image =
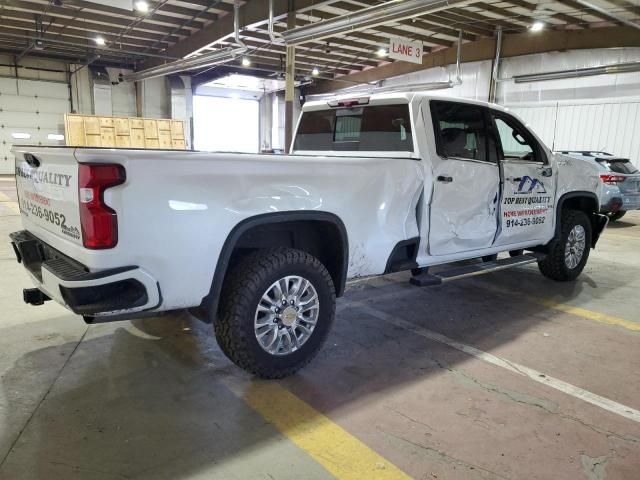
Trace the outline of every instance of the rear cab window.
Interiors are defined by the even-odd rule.
[[[294,143],[294,151],[343,151],[366,152],[382,151],[387,152],[414,152],[411,120],[409,110],[409,104],[377,105],[355,105],[351,107],[341,107],[319,110],[313,110],[304,112],[299,123]]]

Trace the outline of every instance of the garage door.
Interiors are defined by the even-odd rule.
[[[13,143],[22,144],[51,145],[64,145],[64,115],[70,111],[69,89],[66,83],[6,78],[0,78],[0,174],[14,173],[14,160],[10,151]]]

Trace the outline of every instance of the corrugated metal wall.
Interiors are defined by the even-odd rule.
[[[511,110],[522,117],[526,122],[543,140],[547,145],[556,150],[592,150],[605,151],[613,154],[630,158],[635,165],[640,167],[640,102],[625,102],[627,103],[559,104],[548,106],[512,106]]]
[[[525,83],[501,82],[498,91],[498,101],[522,117],[543,140],[549,146],[557,150],[569,149],[578,150],[600,150],[627,157],[640,167],[640,72]],[[524,74],[567,70],[625,62],[640,61],[640,48],[619,48],[552,53],[505,59],[501,64],[501,77],[506,78]]]

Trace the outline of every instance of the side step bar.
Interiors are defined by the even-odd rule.
[[[533,263],[544,257],[544,255],[538,254],[526,254],[507,258],[454,268],[450,270],[432,274],[427,272],[413,277],[409,281],[413,285],[421,287],[438,285],[455,280],[475,276],[507,269]]]

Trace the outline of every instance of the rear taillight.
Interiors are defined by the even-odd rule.
[[[619,183],[621,183],[625,181],[625,176],[620,175],[602,174],[600,176],[601,181],[606,184],[611,185],[615,185]]]
[[[122,184],[126,178],[124,166],[114,164],[79,164],[79,204],[83,243],[86,248],[93,249],[101,249],[112,248],[117,244],[118,236],[117,216],[116,212],[104,203],[104,192],[109,188]]]

